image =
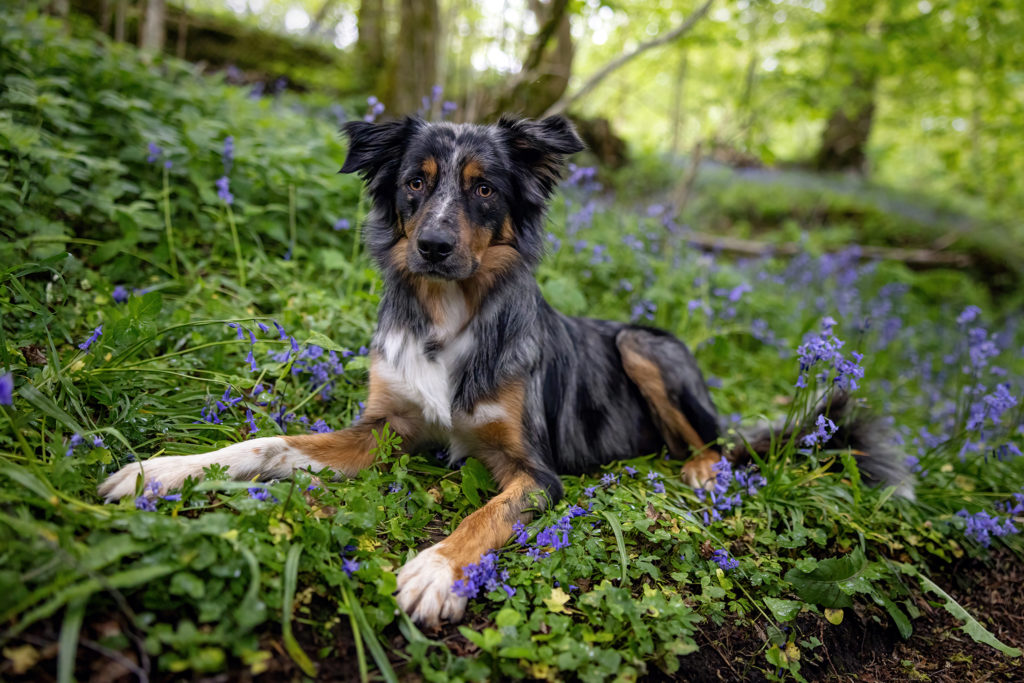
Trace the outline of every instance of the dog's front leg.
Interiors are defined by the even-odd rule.
[[[525,472],[520,472],[510,476],[501,493],[464,519],[447,539],[422,551],[406,564],[399,572],[397,600],[401,608],[416,621],[428,626],[436,626],[442,621],[458,622],[463,616],[468,599],[453,592],[453,583],[462,577],[462,568],[480,561],[482,555],[501,546],[512,536],[515,522],[526,519],[525,511],[535,505],[532,494],[543,490],[536,478]]]
[[[417,411],[403,399],[371,367],[369,394],[364,415],[360,421],[341,431],[322,434],[264,437],[236,443],[213,452],[193,455],[160,457],[128,465],[113,474],[99,486],[99,494],[109,501],[134,495],[137,477],[142,474],[147,484],[156,485],[161,493],[181,487],[187,477],[201,478],[206,467],[216,464],[226,467],[229,477],[235,480],[286,478],[296,469],[329,470],[341,475],[352,476],[373,463],[376,440],[374,433],[381,434],[387,423],[408,444],[421,429],[421,422]]]

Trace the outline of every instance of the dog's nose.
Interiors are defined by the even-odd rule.
[[[454,243],[445,237],[438,235],[423,235],[417,241],[417,247],[420,254],[427,261],[433,263],[438,263],[446,259],[453,251],[454,247]]]

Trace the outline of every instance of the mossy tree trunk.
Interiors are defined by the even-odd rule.
[[[422,97],[430,95],[432,87],[437,83],[437,69],[441,30],[439,9],[437,0],[400,0],[400,40],[396,41],[395,49],[389,70],[389,77],[383,101],[392,117],[414,113],[421,108]]]

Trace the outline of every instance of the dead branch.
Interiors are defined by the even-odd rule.
[[[543,115],[544,117],[561,114],[577,101],[591,91],[608,76],[642,53],[673,41],[684,35],[706,14],[714,0],[707,0],[680,25],[662,36],[641,44],[632,51],[613,60],[587,80],[577,92],[570,96],[562,98],[550,107]]]

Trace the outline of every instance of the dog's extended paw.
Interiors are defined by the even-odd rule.
[[[693,457],[683,465],[682,476],[685,483],[694,489],[703,488],[708,488],[713,485],[717,474],[713,468],[721,459],[721,454],[711,451],[706,451]]]
[[[141,463],[137,462],[127,465],[111,475],[98,487],[98,494],[108,501],[118,500],[125,497],[135,495],[137,476],[144,472],[146,485],[155,482],[159,485],[158,493],[162,495],[172,489],[180,487],[189,475],[200,477],[203,472],[203,465],[192,460],[192,456],[169,456],[148,460]]]
[[[462,619],[468,599],[458,595],[452,589],[457,576],[451,561],[439,550],[441,543],[421,552],[402,567],[398,574],[397,581],[398,588],[397,599],[399,606],[416,622],[430,627],[438,626],[441,621],[457,622]]]

